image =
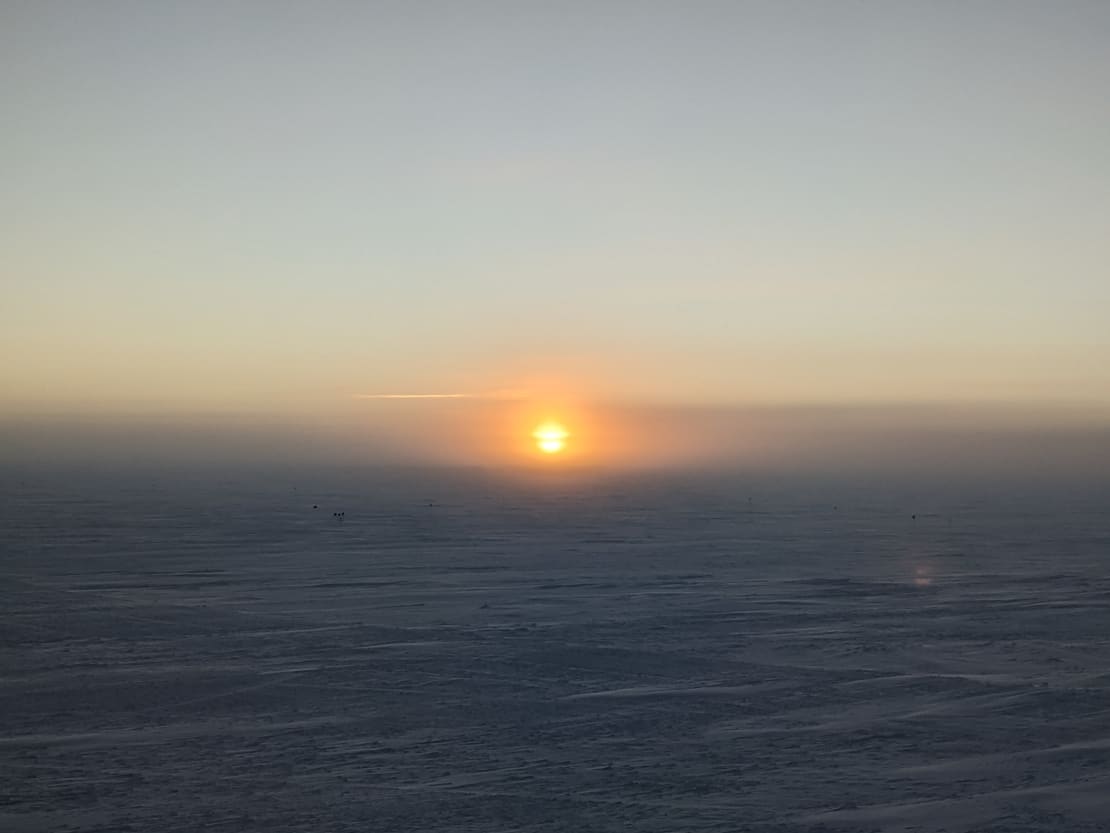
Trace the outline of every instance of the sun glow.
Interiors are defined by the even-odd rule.
[[[536,442],[537,448],[544,454],[556,454],[564,450],[566,446],[566,441],[569,435],[565,428],[560,424],[552,422],[546,422],[536,428],[532,435]]]

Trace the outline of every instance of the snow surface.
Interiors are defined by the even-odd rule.
[[[7,831],[766,831],[1107,831],[1110,824],[1110,489],[1079,484],[1041,489],[946,483],[920,484],[663,474],[633,478],[350,471],[265,477],[4,475],[0,487],[0,829]]]

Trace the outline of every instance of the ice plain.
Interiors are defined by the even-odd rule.
[[[14,833],[49,831],[645,831],[991,831],[1110,831],[1110,491],[1105,484],[1002,484],[658,473],[638,476],[507,476],[473,471],[344,471],[255,476],[160,472],[126,475],[5,472],[1,479],[0,829]]]

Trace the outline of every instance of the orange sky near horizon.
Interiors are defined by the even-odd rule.
[[[698,410],[861,408],[907,426],[914,420],[892,405],[1001,408],[1066,427],[1069,407],[1110,410],[1110,234],[1110,110],[1105,105],[1110,4],[1046,4],[711,4],[694,15],[679,4],[483,5],[463,12],[457,4],[357,4],[265,15],[253,4],[139,4],[108,1],[89,4],[20,3],[1,13],[0,90],[9,127],[0,138],[0,211],[9,235],[0,257],[0,421],[64,418],[92,424],[197,424],[310,426],[322,435],[382,437],[382,444],[441,459],[531,459],[537,424],[559,420],[571,435],[548,463],[712,458],[715,445],[752,455],[770,442],[771,426],[736,438],[698,437]]]

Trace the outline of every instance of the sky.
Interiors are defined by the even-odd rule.
[[[0,236],[0,421],[85,420],[118,428],[135,419],[263,420],[405,434],[409,445],[446,450],[474,424],[568,400],[638,423],[678,412],[871,408],[982,405],[979,423],[997,418],[999,406],[1042,414],[1110,411],[1110,4],[1102,2],[656,2],[85,3],[8,1],[0,4]],[[380,394],[466,394],[456,399],[390,400]]]

